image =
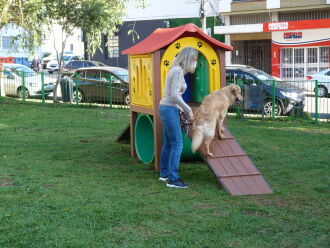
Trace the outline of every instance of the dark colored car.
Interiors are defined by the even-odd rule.
[[[102,63],[97,61],[81,60],[75,60],[77,61],[72,61],[67,64],[63,67],[62,72],[64,76],[66,75],[70,75],[76,71],[80,68],[92,67],[99,66],[106,66],[106,65]]]
[[[111,98],[113,103],[124,104],[130,105],[129,89],[128,74],[128,70],[122,68],[116,67],[108,67],[101,66],[97,67],[82,68],[77,70],[75,74],[68,78],[62,78],[62,83],[69,81],[72,83],[73,89],[73,93],[72,97],[74,102],[76,99],[76,91],[78,94],[78,102],[110,102]],[[77,81],[76,83],[75,76],[77,74]],[[77,92],[76,89],[76,84],[78,87]],[[110,85],[112,86],[110,89]]]
[[[263,112],[265,115],[270,116],[272,112],[272,90],[273,92],[272,83],[275,80],[275,102],[274,111],[276,116],[289,114],[294,110],[298,110],[302,113],[305,102],[305,97],[302,89],[284,81],[277,81],[277,79],[262,71],[249,66],[237,65],[226,66],[226,80],[227,84],[230,83],[240,84],[242,88],[244,100],[242,108],[245,110]]]

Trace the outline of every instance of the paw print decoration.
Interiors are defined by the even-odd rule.
[[[203,44],[200,40],[197,44],[197,45],[200,49],[203,45]]]
[[[178,49],[182,46],[181,45],[180,43],[176,43],[175,46],[176,49]]]
[[[170,65],[168,64],[170,64],[168,60],[165,60],[163,63],[166,67]]]
[[[214,59],[212,59],[211,62],[212,65],[216,65],[217,61]]]

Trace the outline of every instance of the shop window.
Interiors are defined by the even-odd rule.
[[[312,47],[310,48],[285,48],[281,49],[281,78],[288,80],[301,80],[305,79],[306,75],[314,74],[325,69],[329,68],[330,60],[330,47]]]
[[[281,57],[281,62],[285,64],[291,64],[292,62],[292,52],[293,52],[292,48],[284,48],[280,51],[282,52]]]
[[[313,74],[317,73],[317,67],[307,67],[307,76],[309,74]]]
[[[261,70],[269,74],[271,73],[271,40],[246,40],[238,41],[234,40],[231,44],[235,49],[232,54],[231,63],[234,64],[242,64],[251,66]]]
[[[320,63],[328,63],[328,64],[330,63],[329,58],[330,60],[330,47],[320,47],[319,51],[320,53]]]
[[[300,78],[304,78],[305,73],[304,72],[304,67],[295,67],[294,70],[294,78],[296,79]]]
[[[289,79],[293,78],[292,68],[282,68],[282,75],[281,77],[285,78],[289,78]]]
[[[294,52],[294,63],[297,64],[303,64],[304,62],[304,48],[298,48],[300,49],[295,49]]]
[[[317,63],[317,48],[308,48],[307,51],[307,63]]]

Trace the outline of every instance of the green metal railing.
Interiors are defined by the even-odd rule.
[[[242,79],[238,79],[227,82],[227,84],[234,83],[240,86],[242,90],[243,100],[242,104],[239,106],[232,106],[229,111],[229,115],[233,115],[239,117],[261,119],[269,119],[273,120],[287,118],[305,118],[312,119],[316,122],[321,121],[330,121],[330,95],[319,97],[319,85],[323,83],[316,81],[264,81],[261,83],[258,81]],[[259,95],[253,94],[262,89],[262,91]]]
[[[309,118],[316,122],[323,121],[330,121],[330,95],[320,97],[318,94],[321,92],[319,86],[323,87],[322,82],[314,81],[263,81],[263,85],[253,80],[237,79],[227,84],[232,83],[238,84],[241,88],[244,99],[240,106],[232,106],[229,111],[228,114],[237,118],[243,118],[266,119],[273,120],[287,118]],[[75,106],[89,105],[113,108],[127,108],[130,106],[125,103],[126,95],[128,100],[128,84],[125,85],[118,83],[118,79],[109,74],[104,77],[84,79],[85,75],[81,76],[76,73],[69,77],[61,78],[57,91],[60,102],[77,105]],[[10,71],[0,72],[0,102],[7,98],[13,97],[25,104],[32,101],[39,102],[43,105],[53,103],[53,93],[50,89],[55,86],[57,79],[57,73],[52,74],[44,72],[37,73]],[[298,97],[302,97],[299,101]]]
[[[129,108],[129,103],[127,101],[129,93],[129,84],[110,74],[106,75],[106,78],[82,78],[76,73],[68,77],[61,77],[57,89],[57,100],[65,103],[74,104],[78,106],[83,105],[90,105],[114,108]],[[2,81],[0,88],[0,101],[2,101],[4,97],[13,97],[23,102],[21,103],[34,102],[40,102],[41,104],[52,103],[53,101],[54,88],[57,81],[57,73],[34,72],[30,72],[6,70],[7,71],[0,72],[0,81]]]

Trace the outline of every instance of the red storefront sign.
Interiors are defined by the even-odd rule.
[[[320,19],[318,20],[308,20],[298,21],[278,22],[271,22],[263,23],[263,31],[266,32],[282,31],[293,30],[313,29],[330,28],[330,19]]]

